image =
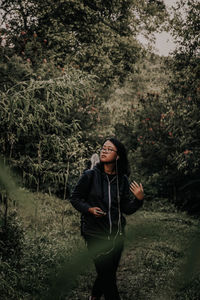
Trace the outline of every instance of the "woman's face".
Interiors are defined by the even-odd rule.
[[[100,161],[104,163],[115,162],[118,157],[117,153],[117,149],[115,145],[111,142],[108,139],[103,145],[103,146],[100,153]]]

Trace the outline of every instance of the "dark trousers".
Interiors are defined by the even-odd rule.
[[[120,260],[123,249],[123,239],[118,237],[114,240],[107,241],[98,239],[90,236],[86,236],[85,238],[89,252],[91,253],[96,268],[97,276],[92,289],[92,296],[99,298],[104,294],[105,300],[120,300],[120,298],[116,282],[116,274],[117,270]]]

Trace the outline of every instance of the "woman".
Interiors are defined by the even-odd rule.
[[[116,274],[123,248],[123,241],[125,222],[125,218],[122,213],[129,215],[133,213],[142,206],[144,195],[142,184],[138,185],[134,180],[129,187],[127,175],[129,175],[127,155],[124,145],[114,138],[109,138],[104,143],[100,153],[100,163],[96,165],[93,169],[84,172],[77,184],[72,194],[71,203],[78,211],[82,213],[81,222],[81,232],[87,244],[89,250],[93,254],[93,258],[97,273],[97,277],[92,289],[92,295],[89,300],[98,300],[103,294],[106,300],[119,300],[120,298],[116,283]],[[135,196],[131,200],[130,193]]]

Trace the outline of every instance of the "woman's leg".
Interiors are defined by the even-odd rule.
[[[96,268],[97,276],[93,285],[92,292],[92,297],[94,297],[94,299],[100,299],[103,294],[102,286],[102,282],[101,277],[98,272],[95,261],[95,257],[97,256],[98,249],[101,248],[101,244],[102,240],[100,240],[91,236],[84,236],[85,242],[86,240],[87,247],[92,258],[94,262]]]
[[[105,300],[118,300],[120,299],[118,290],[116,282],[116,274],[118,266],[120,261],[121,255],[123,248],[123,244],[122,240],[117,239],[114,244],[113,247],[108,250],[107,253],[99,255],[98,257],[94,259],[94,261],[96,269],[98,275],[94,285],[93,288],[93,294],[96,295],[98,290],[101,290],[105,297]]]
[[[108,241],[100,240],[89,236],[85,237],[88,249],[93,257],[94,262],[97,274],[97,276],[92,289],[92,296],[96,296],[99,300],[103,293],[106,300],[118,300],[120,299],[116,282],[116,274],[118,266],[120,261],[121,255],[123,248],[123,240],[118,238],[114,242],[112,241],[106,242]]]

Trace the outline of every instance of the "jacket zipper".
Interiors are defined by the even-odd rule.
[[[111,192],[110,185],[111,181],[110,183],[108,176],[106,175],[107,176],[108,184],[108,191],[109,205],[109,209],[108,213],[109,219],[109,233],[111,236],[112,230],[112,226],[111,211]],[[115,178],[111,179],[114,180],[114,179]]]

